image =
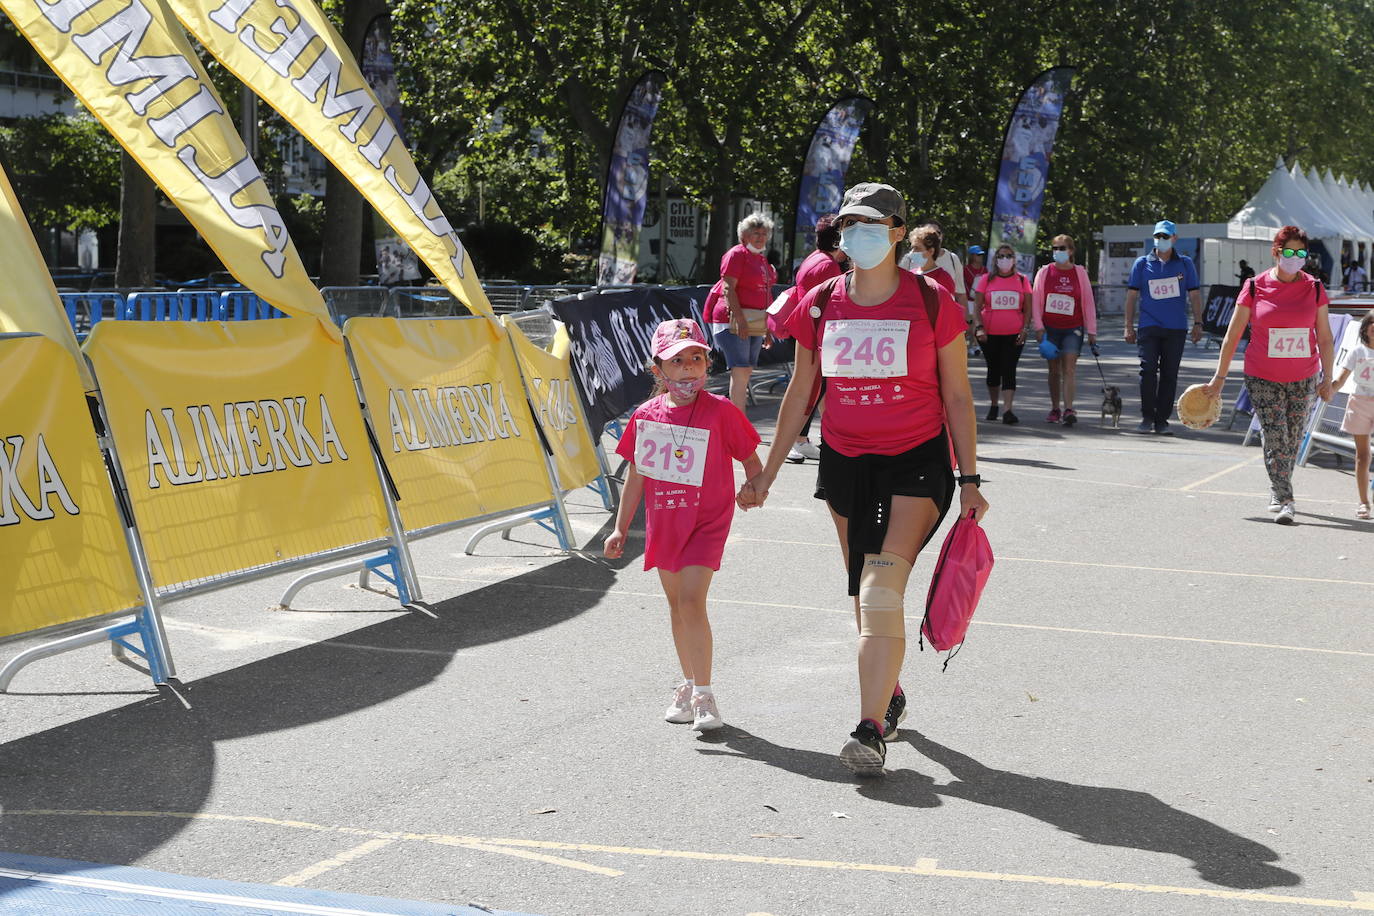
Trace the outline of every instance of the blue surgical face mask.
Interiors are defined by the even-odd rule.
[[[858,223],[842,231],[840,247],[859,269],[872,269],[881,264],[896,242],[889,238],[890,227],[882,224],[874,224]]]
[[[1070,258],[1070,253],[1066,250],[1055,250],[1053,253],[1053,260],[1058,264],[1067,264]]]
[[[1171,250],[1173,246],[1173,239],[1169,238],[1163,239],[1154,239],[1154,246],[1157,251],[1163,252],[1167,252]]]
[[[666,380],[667,389],[671,395],[679,399],[687,399],[696,395],[704,386],[705,378],[687,378],[678,380]]]

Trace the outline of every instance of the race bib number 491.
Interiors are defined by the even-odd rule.
[[[643,476],[665,482],[701,487],[711,430],[666,424],[642,419],[637,421],[635,467]]]
[[[821,347],[822,373],[828,377],[865,378],[899,377],[907,375],[907,347],[910,322],[903,320],[840,320],[827,322]]]
[[[1178,297],[1180,293],[1180,285],[1178,277],[1149,279],[1148,286],[1151,298],[1158,301]]]

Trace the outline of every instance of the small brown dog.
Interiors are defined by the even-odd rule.
[[[1112,428],[1119,428],[1119,422],[1122,411],[1122,401],[1119,387],[1107,385],[1103,388],[1102,417],[1102,425],[1105,426],[1109,415],[1112,421]]]

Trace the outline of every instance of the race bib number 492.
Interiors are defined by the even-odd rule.
[[[1045,309],[1047,313],[1065,316],[1073,316],[1075,309],[1075,300],[1073,296],[1060,293],[1050,293],[1046,295]]]
[[[837,320],[826,323],[821,350],[821,370],[826,377],[865,378],[898,377],[907,375],[907,350],[910,322],[903,320]]]
[[[1311,356],[1310,341],[1311,330],[1307,328],[1273,328],[1269,330],[1268,345],[1268,355],[1272,358],[1306,358]]]
[[[635,467],[642,476],[665,482],[701,487],[711,430],[667,424],[642,419],[637,421]]]

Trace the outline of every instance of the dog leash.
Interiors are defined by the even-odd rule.
[[[1094,357],[1095,363],[1097,367],[1102,383],[1104,390],[1107,386],[1105,380],[1105,376],[1102,371],[1099,358],[1100,352],[1096,343],[1092,343],[1090,346],[1090,351]]]

